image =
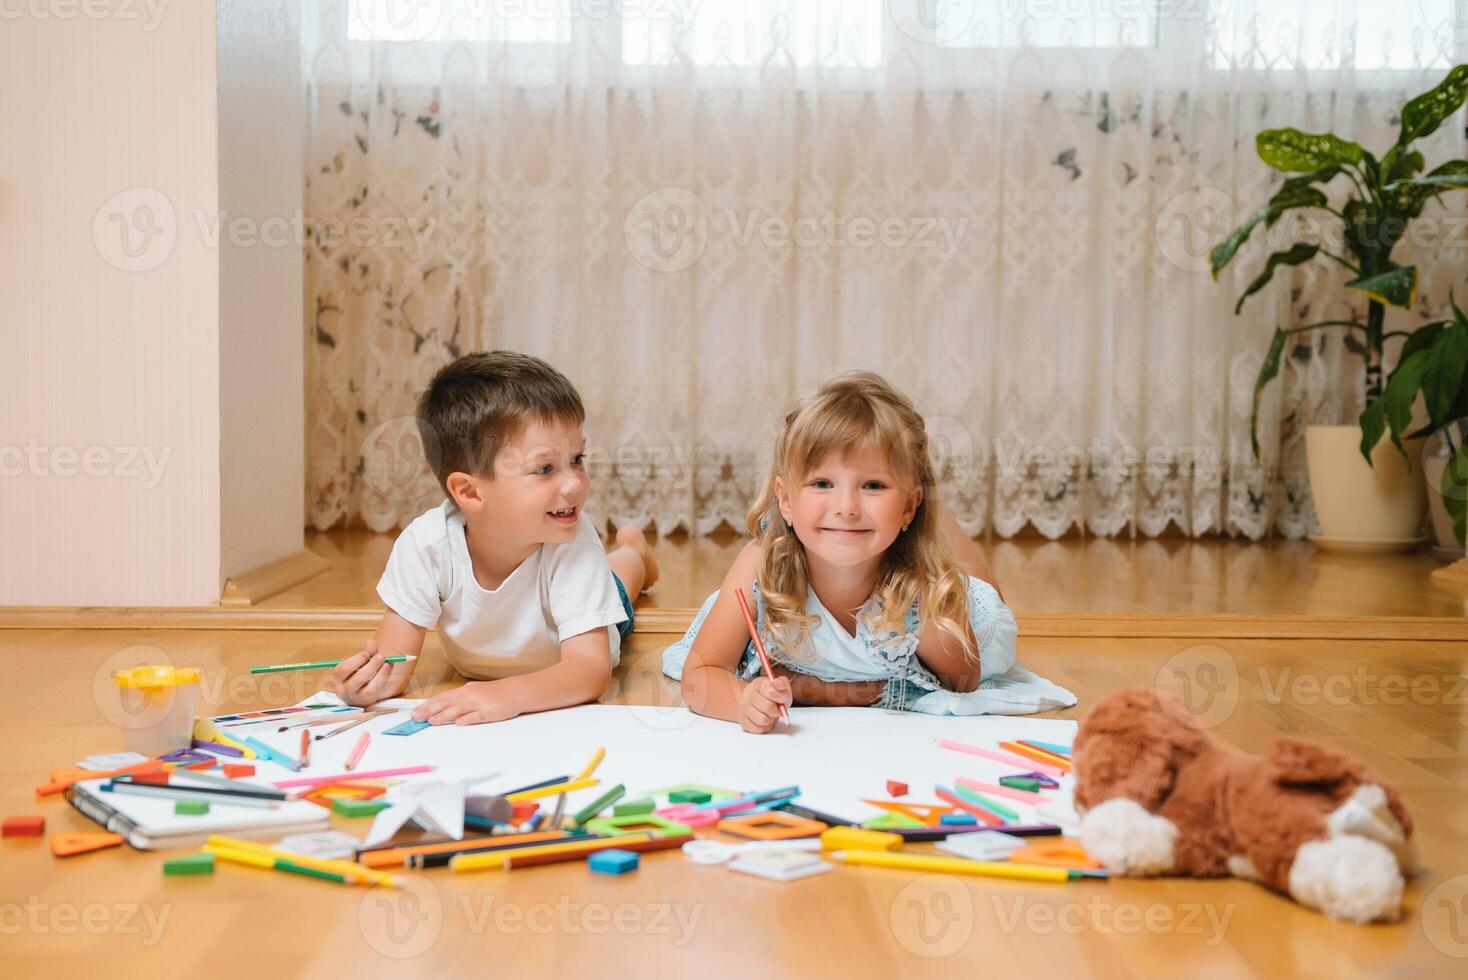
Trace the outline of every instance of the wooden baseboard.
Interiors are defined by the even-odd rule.
[[[332,563],[309,549],[303,548],[295,552],[260,566],[226,582],[219,605],[228,609],[249,608],[329,569]]]
[[[1396,640],[1468,642],[1468,618],[1436,617],[1370,617],[1252,616],[1208,614],[1021,614],[1017,616],[1021,637],[1171,638],[1191,639]],[[355,631],[375,630],[383,611],[369,608],[328,608],[296,609],[229,607],[122,608],[118,607],[0,607],[0,629]],[[686,631],[697,611],[691,608],[646,608],[637,610],[636,629],[641,634],[679,635]]]

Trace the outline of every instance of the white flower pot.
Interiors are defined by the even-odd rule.
[[[1313,500],[1322,533],[1311,538],[1323,547],[1365,551],[1408,549],[1425,539],[1421,534],[1426,505],[1426,493],[1421,461],[1422,440],[1404,440],[1405,457],[1385,433],[1372,452],[1370,467],[1360,453],[1361,430],[1359,425],[1308,425],[1306,432],[1307,462]]]

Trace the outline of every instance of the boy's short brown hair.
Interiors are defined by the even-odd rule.
[[[566,377],[540,358],[515,352],[501,350],[466,354],[439,369],[418,401],[418,427],[428,464],[447,493],[446,478],[455,471],[493,478],[493,462],[502,446],[532,420],[584,423],[585,411],[578,392]]]

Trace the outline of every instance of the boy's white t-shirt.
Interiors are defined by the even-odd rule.
[[[615,625],[627,619],[605,552],[589,518],[581,515],[573,541],[540,546],[493,591],[484,589],[474,577],[462,512],[449,500],[417,517],[398,537],[376,591],[396,614],[423,628],[437,627],[447,657],[457,670],[471,678],[490,679],[538,670],[560,661],[560,641],[596,628],[606,628],[613,667],[619,662],[620,638]]]

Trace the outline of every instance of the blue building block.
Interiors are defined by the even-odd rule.
[[[612,875],[617,875],[636,870],[639,865],[639,853],[617,849],[605,849],[593,853],[588,860],[591,871]]]
[[[947,813],[940,816],[940,825],[949,826],[975,825],[977,821],[973,815],[968,813]]]

